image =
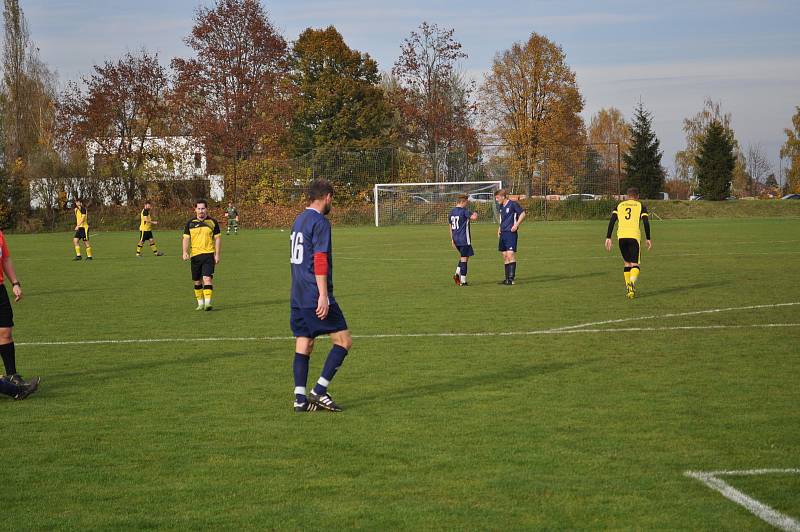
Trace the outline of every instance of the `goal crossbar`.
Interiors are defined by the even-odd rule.
[[[502,181],[498,180],[491,180],[487,181],[469,181],[447,182],[425,182],[403,183],[375,183],[373,191],[375,226],[380,227],[380,191],[384,190],[388,192],[399,192],[399,189],[404,189],[403,194],[413,194],[413,188],[432,187],[449,188],[451,189],[459,187],[480,187],[479,190],[498,190],[502,188]],[[462,193],[462,191],[453,190],[453,191],[439,193],[446,195]]]

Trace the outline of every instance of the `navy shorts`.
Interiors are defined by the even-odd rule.
[[[348,326],[341,310],[337,303],[332,303],[329,307],[328,315],[324,320],[320,320],[316,315],[316,308],[300,308],[292,307],[291,311],[290,326],[295,337],[314,338],[318,336],[332,333],[347,330]]]
[[[517,251],[518,232],[505,231],[500,233],[499,241],[498,250],[502,252],[507,251]]]
[[[471,245],[468,245],[464,246],[457,246],[457,248],[460,254],[460,257],[470,257],[474,255],[474,251],[472,246]]]

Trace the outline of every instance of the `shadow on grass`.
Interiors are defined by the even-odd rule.
[[[362,396],[348,405],[348,410],[356,409],[363,405],[381,401],[390,400],[394,402],[399,400],[412,399],[430,396],[438,396],[449,393],[463,393],[471,389],[495,387],[499,390],[508,387],[509,383],[547,374],[568,370],[576,367],[589,365],[600,359],[594,358],[571,362],[561,362],[557,361],[537,364],[523,367],[511,367],[504,370],[484,374],[461,376],[448,380],[439,380],[425,384],[421,384],[389,391],[383,395]]]
[[[637,291],[636,299],[651,297],[676,292],[683,292],[706,288],[715,288],[731,284],[731,281],[708,281],[710,282],[697,283],[689,285],[682,285],[663,288],[651,291],[647,290],[641,292]]]
[[[517,277],[517,281],[529,282],[533,282],[537,283],[542,282],[549,282],[567,280],[572,280],[593,277],[604,276],[608,274],[607,270],[602,272],[592,272],[580,274],[566,275],[549,275],[529,276]]]
[[[279,305],[287,308],[286,314],[288,319],[289,310],[288,312],[289,304],[288,297],[283,299],[252,302],[235,304],[233,305],[226,304],[223,306],[215,307],[215,311],[226,310],[231,310],[244,308],[263,307],[267,307]]]

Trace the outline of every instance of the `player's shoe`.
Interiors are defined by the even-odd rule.
[[[326,393],[318,396],[315,392],[311,391],[309,394],[309,402],[315,405],[317,408],[327,410],[333,412],[341,412],[342,408],[335,403],[330,395]]]
[[[6,374],[5,379],[15,385],[20,386],[26,385],[27,383],[20,374],[13,374],[11,375],[7,375]],[[35,377],[34,380],[36,379]]]
[[[18,384],[19,392],[14,396],[14,400],[23,400],[36,391],[37,391],[40,380],[40,377],[35,377],[30,381],[23,384]]]
[[[295,401],[294,404],[294,411],[298,413],[305,412],[311,412],[320,410],[316,404],[309,401],[300,403]]]
[[[460,283],[460,286],[465,287],[465,286],[469,286],[469,283],[467,282],[464,282]]]
[[[93,260],[93,257],[87,257],[87,260]]]
[[[459,286],[462,284],[460,279],[460,275],[456,274],[454,274],[453,277],[453,279],[456,285]]]
[[[214,307],[210,304],[205,304],[203,310],[207,311],[211,311],[213,308]]]
[[[82,260],[82,256],[77,256],[72,260],[74,261],[78,261]]]
[[[509,280],[507,279],[501,280],[503,281],[498,282],[499,285],[507,285]]]
[[[160,257],[160,256],[164,256],[164,253],[159,251],[160,252],[155,253],[155,256]]]
[[[632,283],[626,283],[626,298],[630,299],[634,299],[635,295],[635,289]]]
[[[135,256],[138,258],[142,258],[142,254],[137,253]]]

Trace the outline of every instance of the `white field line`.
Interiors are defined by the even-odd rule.
[[[767,324],[694,326],[656,327],[613,328],[609,329],[551,329],[528,331],[490,332],[419,333],[396,333],[361,335],[352,335],[356,339],[417,338],[456,337],[501,337],[570,334],[584,334],[646,332],[702,330],[737,329],[760,328],[789,328],[800,327],[800,323],[769,323]],[[265,336],[261,337],[215,337],[183,338],[119,339],[71,341],[40,341],[16,343],[15,345],[32,347],[43,346],[96,345],[170,343],[213,342],[287,341],[295,339],[291,336]]]
[[[742,506],[767,523],[781,530],[789,532],[800,532],[800,522],[793,518],[784,514],[738,490],[720,478],[720,476],[742,476],[776,474],[800,474],[800,469],[755,469],[757,470],[708,472],[696,471],[686,471],[685,475],[700,481],[708,487],[718,492],[728,499]]]
[[[355,260],[365,262],[441,262],[440,258],[431,257],[429,253],[428,255],[421,257],[399,257],[395,258],[379,257],[345,256],[337,255],[335,260]],[[526,260],[533,262],[557,261],[562,262],[572,260],[619,260],[619,255],[610,254],[603,256],[592,256],[588,257],[584,256],[560,257],[527,257]],[[750,256],[800,254],[800,251],[771,251],[769,252],[744,252],[714,253],[715,256]],[[656,257],[708,257],[711,252],[699,252],[697,253],[669,253],[663,254],[659,253]],[[472,260],[495,260],[493,257],[486,256],[469,259]],[[446,252],[442,251],[442,255]]]
[[[711,314],[734,311],[784,307],[800,305],[800,302],[789,302],[785,303],[758,305],[712,309],[679,313],[671,313],[659,315],[653,315],[591,322],[575,325],[556,328],[552,329],[554,331],[564,331],[574,329],[617,323],[621,323],[653,319],[659,319],[690,316],[706,314]]]

